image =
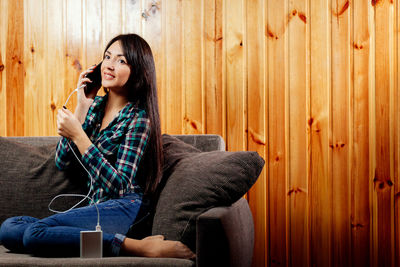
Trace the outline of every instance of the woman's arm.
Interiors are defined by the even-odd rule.
[[[86,96],[84,92],[84,88],[80,88],[83,85],[92,81],[85,76],[91,72],[92,72],[96,65],[93,65],[88,69],[84,71],[80,74],[77,86],[79,89],[77,93],[77,99],[78,97],[77,105],[75,109],[75,116],[81,125],[83,125],[85,121],[88,111],[95,98],[95,94],[94,93],[88,96]],[[56,150],[55,162],[57,167],[61,170],[67,168],[70,163],[71,157],[70,148],[68,144],[70,142],[68,138],[62,137],[60,141],[57,145]],[[81,150],[85,151],[89,145],[87,144],[88,139],[86,134],[84,134],[86,138],[85,143],[79,142],[81,149],[77,148],[81,151]],[[60,132],[60,125],[59,114],[57,118],[58,133],[63,136]],[[58,111],[59,113],[66,110],[64,109]],[[85,139],[82,135],[79,139]],[[75,146],[74,145],[70,143],[71,146]]]
[[[145,112],[143,111],[136,114],[130,123],[127,131],[118,149],[116,162],[114,166],[109,162],[95,145],[91,144],[88,148],[82,155],[82,161],[88,169],[94,179],[106,193],[114,197],[121,197],[129,190],[132,185],[136,185],[135,178],[139,165],[145,149],[150,131],[150,122]]]

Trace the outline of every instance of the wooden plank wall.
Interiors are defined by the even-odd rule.
[[[247,150],[257,151],[267,162],[258,181],[246,196],[253,212],[256,232],[253,266],[400,266],[400,193],[399,76],[400,6],[397,0],[323,0],[319,1],[303,0],[81,0],[0,0],[0,136],[23,136],[56,135],[56,113],[75,86],[80,71],[101,60],[102,50],[108,40],[118,33],[133,32],[140,34],[150,43],[155,56],[163,132],[172,134],[213,133],[223,136],[230,151]],[[77,100],[73,97],[69,105],[73,107]]]

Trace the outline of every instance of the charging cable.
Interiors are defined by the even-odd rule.
[[[99,211],[97,205],[89,195],[92,191],[93,187],[93,182],[94,180],[92,176],[76,154],[70,143],[70,140],[68,140],[68,145],[70,149],[80,164],[88,174],[90,178],[90,186],[89,191],[87,195],[77,194],[61,194],[54,197],[50,202],[48,206],[49,210],[55,213],[66,213],[70,211],[75,208],[87,199],[90,199],[95,206],[97,211],[97,220],[96,231],[100,231],[101,230],[100,221]],[[84,198],[67,210],[63,211],[61,211],[55,210],[51,208],[52,203],[57,199],[61,197],[82,197]],[[69,100],[72,95],[73,94],[83,87],[87,86],[86,85],[82,85],[71,92],[63,106],[66,110],[66,106]],[[61,139],[60,142],[61,144]]]

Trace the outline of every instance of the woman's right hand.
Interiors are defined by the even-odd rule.
[[[81,124],[83,124],[85,120],[86,116],[87,113],[90,106],[93,102],[97,92],[92,92],[88,95],[85,94],[85,84],[93,82],[88,78],[86,76],[87,74],[92,72],[96,65],[94,65],[89,68],[81,73],[78,81],[77,88],[79,88],[77,92],[77,105],[75,111],[75,116],[77,117]]]
[[[85,88],[87,83],[92,83],[92,82],[86,75],[92,72],[96,66],[97,65],[94,65],[89,68],[81,73],[78,81],[77,88],[80,88],[77,93],[78,99],[78,105],[81,104],[85,106],[90,106],[94,99],[97,94],[97,90],[95,93],[94,91],[90,92],[87,96],[85,93]]]

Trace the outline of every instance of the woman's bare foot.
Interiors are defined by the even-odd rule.
[[[124,242],[122,243],[121,248],[125,253],[136,256],[147,257],[172,258],[194,259],[195,255],[189,248],[182,243],[178,241],[174,241],[164,240],[164,236],[160,235],[150,236],[140,240],[133,239],[129,238],[125,238]]]

